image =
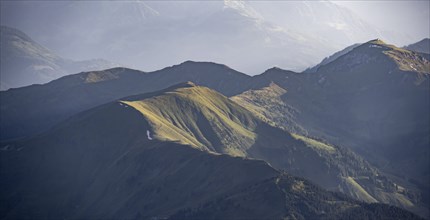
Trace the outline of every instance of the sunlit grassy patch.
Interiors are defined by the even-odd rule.
[[[308,137],[303,136],[296,134],[292,134],[293,137],[304,142],[305,142],[306,145],[310,147],[326,151],[332,153],[333,153],[337,150],[334,147],[316,140]]]
[[[178,141],[184,144],[188,144],[197,148],[215,152],[227,153],[236,156],[246,156],[246,150],[254,144],[257,135],[253,131],[256,127],[256,118],[250,113],[242,107],[223,96],[207,88],[198,86],[191,86],[193,87],[179,88],[156,95],[142,100],[121,101],[137,110],[148,120],[154,131],[154,137],[161,140]]]

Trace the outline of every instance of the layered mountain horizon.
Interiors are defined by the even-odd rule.
[[[296,71],[301,71],[317,64],[325,57],[355,43],[364,43],[370,39],[381,38],[400,46],[409,44],[424,38],[424,28],[416,28],[423,20],[416,21],[406,27],[414,27],[417,34],[401,30],[399,25],[374,25],[381,20],[369,20],[335,1],[317,1],[313,2],[297,1],[276,2],[236,1],[190,2],[182,1],[166,4],[162,2],[137,0],[121,2],[58,2],[54,4],[41,2],[3,3],[2,12],[2,25],[15,27],[26,33],[36,41],[60,55],[74,60],[100,58],[129,67],[146,71],[153,71],[185,60],[210,61],[225,64],[240,71],[255,75],[273,66]],[[20,19],[15,19],[14,14],[20,14]]]
[[[430,70],[428,54],[397,47],[376,39],[359,45],[354,45],[324,60],[310,71],[299,73],[277,68],[268,69],[260,75],[250,76],[221,64],[189,61],[152,72],[146,72],[120,67],[105,70],[84,72],[62,77],[45,84],[28,86],[0,92],[2,183],[3,218],[19,218],[25,216],[79,218],[83,217],[98,218],[161,218],[184,219],[212,216],[219,218],[285,218],[350,218],[354,219],[405,218],[417,217],[407,211],[373,203],[387,204],[409,210],[423,217],[428,217],[429,175],[428,163],[430,126],[428,122]],[[207,175],[208,169],[215,171],[214,177],[235,176],[243,182],[226,182]],[[202,199],[179,205],[179,200],[197,196]],[[202,185],[199,192],[185,191],[186,184],[192,189],[193,184]],[[243,167],[229,173],[216,167]],[[186,173],[191,171],[196,180],[191,186]],[[121,201],[121,206],[111,210],[112,201]],[[123,181],[113,181],[112,175],[124,176]],[[239,176],[238,172],[252,173],[255,177]],[[71,168],[76,161],[82,161],[82,167]],[[165,160],[172,162],[155,171]],[[267,169],[262,172],[243,171],[248,170]],[[55,211],[49,208],[60,201]],[[97,154],[102,148],[108,151],[101,155]],[[84,166],[95,168],[84,172]],[[255,208],[257,202],[266,206]],[[184,185],[169,185],[173,181]],[[262,194],[262,190],[269,190],[270,194]],[[32,171],[32,167],[40,163],[37,169]],[[100,196],[106,191],[110,197]],[[127,167],[134,167],[139,170],[132,171]],[[164,179],[170,175],[174,175],[171,180]],[[24,188],[30,191],[26,194],[22,194]]]
[[[95,59],[83,61],[75,61],[68,59],[61,58],[48,49],[40,45],[20,30],[2,25],[1,30],[2,36],[1,40],[2,44],[2,59],[4,63],[2,66],[2,86],[1,90],[25,86],[33,84],[43,84],[62,76],[78,72],[96,70],[101,70],[116,67],[121,65],[100,59]],[[322,65],[329,63],[361,44],[353,44],[338,52],[325,58],[318,64],[307,68],[304,72],[313,72]],[[428,38],[404,47],[406,49],[421,53],[428,54]],[[8,62],[13,60],[15,62]]]
[[[385,205],[370,205],[325,191],[304,180],[278,171],[266,162],[244,158],[264,158],[276,167],[282,167],[293,173],[311,174],[318,165],[309,164],[303,160],[318,160],[320,151],[327,151],[331,154],[343,155],[338,148],[321,143],[304,137],[285,135],[278,135],[283,131],[265,123],[226,97],[212,90],[189,82],[175,85],[164,90],[125,98],[83,112],[63,122],[43,135],[23,140],[2,143],[2,196],[9,206],[1,206],[5,218],[19,218],[26,216],[55,218],[59,217],[122,218],[167,218],[171,219],[200,218],[210,215],[216,218],[228,218],[245,217],[249,219],[274,218],[360,218],[365,216],[370,219],[387,218],[419,218],[413,214]],[[376,202],[351,176],[344,181],[350,183],[355,193],[368,195],[370,202]],[[178,205],[181,199],[197,195],[202,198]],[[109,202],[115,201],[117,209],[109,209]],[[39,200],[26,200],[25,196],[33,196]],[[118,180],[112,180],[113,175],[124,176]],[[73,166],[76,160],[80,161],[80,167]],[[20,194],[21,189],[27,189],[26,195]],[[193,184],[198,184],[198,188],[191,191]],[[221,168],[228,165],[228,173]],[[235,172],[247,171],[241,175]],[[49,151],[49,159],[44,159]],[[36,163],[38,168],[32,169]],[[221,207],[221,211],[213,211]]]
[[[146,219],[150,220],[263,219],[305,220],[309,219],[376,220],[430,219],[430,29],[430,1],[259,1],[237,0],[202,1],[133,1],[0,1],[0,219]]]

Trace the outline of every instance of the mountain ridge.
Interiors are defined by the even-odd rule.
[[[151,126],[151,137],[163,141],[173,141],[192,146],[204,151],[242,157],[262,159],[268,162],[277,169],[284,169],[293,174],[305,177],[326,188],[337,191],[342,191],[355,198],[372,203],[378,201],[395,204],[402,207],[413,206],[406,195],[396,195],[384,188],[372,183],[365,183],[361,181],[362,186],[354,180],[360,181],[358,173],[375,181],[383,179],[377,170],[369,165],[361,158],[345,149],[321,143],[314,139],[282,131],[271,126],[277,125],[269,123],[272,118],[256,117],[251,114],[252,109],[245,106],[241,107],[220,94],[207,88],[188,83],[182,83],[159,92],[124,98],[120,102],[139,111]],[[275,96],[282,96],[286,91],[272,82],[269,86],[269,90],[275,90]],[[337,162],[334,158],[344,158],[351,163]],[[383,180],[387,186],[397,185],[390,180]],[[364,192],[364,195],[351,193],[356,189],[360,192]],[[320,167],[316,173],[316,167]]]
[[[426,38],[422,40],[406,46],[402,48],[409,50],[417,52],[422,53],[430,54],[430,38]]]
[[[273,81],[287,91],[281,98],[283,106],[291,106],[279,112],[275,109],[261,97],[248,98],[248,107],[252,109],[253,105],[275,115],[278,123],[282,122],[283,127],[304,136],[317,137],[336,145],[348,147],[368,160],[369,162],[403,183],[421,194],[423,208],[428,202],[428,160],[425,155],[429,155],[428,148],[429,139],[427,134],[430,129],[428,109],[429,109],[430,79],[428,72],[430,67],[428,59],[421,54],[409,51],[375,40],[362,45],[339,57],[335,60],[320,67],[318,71],[314,73],[291,74],[287,71],[278,70],[274,69],[263,77],[256,76],[265,82],[258,85],[255,89],[263,88]],[[428,209],[422,211],[422,216],[428,216]],[[294,124],[298,124],[304,131],[295,128]],[[295,108],[300,111],[290,111]]]
[[[291,111],[287,115],[292,115],[291,120],[283,123],[284,128],[290,129],[293,121],[297,125],[296,136],[285,135],[284,131],[269,129],[268,125],[257,132],[266,132],[268,138],[275,134],[286,137],[285,143],[297,143],[299,152],[304,151],[315,157],[315,161],[331,158],[330,151],[322,151],[331,145],[349,147],[377,167],[397,174],[403,172],[407,175],[415,175],[412,183],[398,176],[394,178],[397,185],[404,186],[413,203],[420,203],[420,199],[415,196],[416,186],[421,186],[422,198],[426,197],[425,183],[418,172],[426,171],[418,164],[424,164],[426,152],[424,146],[426,142],[424,134],[427,128],[424,101],[427,82],[424,73],[424,81],[416,85],[417,76],[421,74],[414,70],[408,71],[401,70],[393,58],[383,53],[385,47],[389,50],[397,50],[376,41],[354,50],[326,65],[314,74],[297,73],[276,68],[270,69],[264,74],[251,77],[222,65],[210,63],[188,62],[158,71],[147,73],[125,69],[116,69],[107,71],[123,71],[120,78],[111,77],[113,73],[100,72],[95,74],[95,83],[85,83],[88,73],[82,73],[70,78],[64,78],[54,83],[13,90],[0,93],[2,101],[2,136],[7,132],[22,132],[23,128],[15,120],[19,119],[25,126],[38,125],[34,129],[39,132],[46,129],[82,111],[132,95],[155,91],[180,82],[193,81],[221,92],[227,96],[237,95],[245,91],[269,85],[272,81],[287,92],[281,95],[274,93]],[[282,153],[262,152],[260,147],[252,148],[252,142],[256,141],[258,146],[262,146],[269,138],[259,143],[252,132],[244,131],[241,140],[245,149],[237,149],[237,155],[243,155],[246,149],[254,150],[253,155],[266,155],[263,159],[278,161],[277,167],[287,166],[274,158]],[[223,153],[223,148],[217,149],[219,138],[213,135],[204,135],[196,142],[197,130],[189,129],[186,133],[188,140],[193,140],[194,145],[210,147],[212,151]],[[367,192],[366,181],[355,176],[344,175],[344,187],[363,187]],[[404,140],[414,140],[416,151],[403,152],[400,143],[409,146]],[[192,106],[193,100],[175,98],[178,102]],[[378,192],[369,190],[371,197],[385,199]],[[231,111],[227,108],[219,112],[222,117],[232,121],[223,113]],[[354,158],[354,156],[340,151],[341,156]],[[410,54],[421,58],[419,53],[406,52],[406,56]],[[296,164],[298,172],[307,166]],[[281,146],[276,138],[271,146]],[[389,163],[392,158],[401,162],[397,164]],[[354,196],[365,196],[359,189]],[[319,184],[332,188],[331,182]],[[395,132],[389,129],[391,125],[397,128]],[[383,146],[388,153],[381,155]],[[257,120],[253,118],[248,125],[252,125]],[[105,75],[114,80],[103,80]],[[35,135],[29,129],[26,134]],[[169,125],[176,121],[168,119]],[[404,155],[411,155],[416,152],[418,157]],[[412,163],[405,163],[413,157]],[[383,134],[379,138],[373,134]],[[385,168],[384,164],[389,164],[389,169]],[[274,148],[269,151],[276,151],[280,148]],[[197,127],[188,125],[183,128]],[[326,169],[325,165],[317,168]],[[156,107],[165,106],[158,103]],[[399,154],[405,158],[397,158]],[[73,105],[80,108],[72,109]],[[176,115],[175,109],[171,114]],[[240,127],[247,127],[246,123]],[[392,143],[386,141],[397,140]],[[34,101],[31,105],[28,100]],[[403,52],[399,49],[401,57]]]
[[[218,210],[216,216],[223,218],[234,218],[240,216],[258,219],[269,217],[280,218],[287,216],[299,218],[342,218],[354,216],[366,216],[372,219],[383,217],[390,218],[394,216],[420,219],[419,217],[400,209],[384,205],[367,205],[348,198],[340,194],[325,191],[303,179],[297,178],[276,170],[265,161],[209,153],[194,147],[151,138],[146,135],[156,133],[154,125],[142,116],[142,112],[127,106],[121,101],[115,101],[91,109],[73,116],[42,135],[19,141],[2,143],[0,154],[2,166],[0,187],[2,200],[7,202],[0,205],[2,218],[9,219],[31,216],[39,218],[120,218],[180,218],[184,216],[196,217]],[[164,94],[185,92],[193,89],[206,90],[201,87],[186,83],[182,83],[144,100],[148,102]],[[219,97],[223,102],[230,103],[226,97]],[[372,211],[377,206],[381,211]],[[29,199],[20,199],[27,195]],[[200,95],[208,98],[205,93]],[[24,189],[26,194],[20,194]]]
[[[184,63],[152,72],[146,72],[125,68],[115,68],[102,71],[93,71],[80,73],[63,77],[43,85],[36,85],[0,92],[0,97],[2,101],[1,112],[0,117],[2,117],[2,129],[1,139],[12,138],[16,138],[22,136],[26,136],[40,129],[45,130],[56,123],[69,117],[75,113],[127,96],[158,90],[177,83],[190,80],[200,84],[215,88],[227,95],[237,94],[242,91],[241,83],[250,79],[251,77],[222,65],[208,62],[184,62]],[[31,128],[32,120],[37,119],[38,128]],[[26,105],[32,105],[32,111],[28,112],[22,107]],[[52,105],[51,102],[64,102],[60,105]],[[100,81],[100,79],[116,79],[114,80],[106,80]],[[30,91],[31,95],[27,95],[25,91]],[[9,111],[11,108],[18,111]],[[21,101],[15,102],[17,98]],[[96,83],[86,83],[89,82],[98,82]]]
[[[39,83],[45,83],[49,81],[68,74],[78,72],[84,70],[104,69],[118,65],[105,60],[97,59],[78,61],[69,60],[61,57],[36,42],[27,35],[21,31],[13,28],[1,25],[0,29],[1,35],[1,48],[2,46],[1,57],[2,62],[1,71],[2,74],[1,91],[9,88],[29,85]]]

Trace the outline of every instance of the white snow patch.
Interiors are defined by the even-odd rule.
[[[150,132],[151,131],[147,130],[147,136],[148,140],[152,140],[152,137],[150,137]]]
[[[371,47],[376,48],[383,48],[381,46],[372,44],[372,45],[369,46],[369,48],[373,48]]]

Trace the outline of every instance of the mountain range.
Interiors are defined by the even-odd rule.
[[[247,108],[262,109],[268,114],[263,115],[269,120],[278,124],[285,129],[298,132],[313,137],[318,137],[333,144],[347,147],[358,153],[373,165],[386,172],[391,174],[393,178],[412,188],[421,191],[421,197],[427,204],[430,180],[429,173],[429,136],[430,128],[428,111],[430,97],[429,73],[430,67],[427,55],[409,51],[386,44],[379,40],[374,40],[359,46],[330,63],[320,66],[317,72],[300,74],[278,69],[270,69],[259,77],[265,77],[268,84],[271,80],[281,86],[286,92],[276,96],[282,107],[273,111],[273,103],[267,101],[263,92],[259,91],[248,92],[238,97]]]
[[[240,207],[254,207],[246,200],[269,202],[283,194],[289,198],[278,204],[295,204],[314,192],[319,195],[306,203],[306,212],[301,205],[276,211],[268,208],[254,209],[264,217],[268,213],[299,218],[330,218],[352,216],[355,211],[344,207],[357,207],[358,217],[378,218],[375,211],[383,216],[402,211],[384,206],[369,206],[323,190],[303,180],[305,191],[299,189],[295,197],[277,184],[287,182],[292,188],[303,187],[292,185],[301,179],[289,175],[306,178],[328,190],[342,192],[355,199],[367,202],[381,202],[405,208],[422,216],[428,216],[429,174],[428,163],[429,147],[429,54],[415,52],[387,44],[377,39],[358,45],[354,45],[326,59],[311,71],[300,73],[273,68],[253,77],[216,63],[189,61],[153,72],[145,72],[124,68],[85,72],[66,76],[42,85],[34,85],[0,92],[1,146],[3,190],[2,199],[8,205],[0,207],[8,218],[29,216],[77,218],[87,216],[100,218],[124,216],[149,218],[163,214],[172,218],[198,218],[205,215],[217,216],[213,209],[224,208],[220,218],[246,214]],[[178,205],[180,199],[169,202],[179,189],[184,191],[183,196],[196,196],[181,186],[165,186],[164,197],[157,196],[156,183],[165,184],[164,175],[176,175],[174,182],[182,181],[180,173],[189,172],[189,167],[199,167],[206,159],[189,161],[182,156],[188,154],[213,159],[209,167],[225,166],[224,163],[262,163],[273,175],[255,173],[255,178],[244,178],[242,183],[219,183],[231,186],[226,193],[212,194],[195,203]],[[213,191],[206,168],[194,172],[203,194]],[[350,204],[337,207],[348,212],[335,212],[321,203],[320,196],[330,198],[330,204]],[[138,177],[128,167],[150,173],[151,166],[160,167],[159,171]],[[283,193],[263,196],[259,187],[280,189]],[[109,203],[116,200],[123,201],[124,207],[108,211]],[[151,153],[156,157],[151,165],[139,161],[134,157],[152,158]],[[226,175],[239,175],[218,170],[217,178]],[[56,211],[45,209],[62,200]],[[153,202],[141,201],[138,195],[154,195],[146,198]],[[111,177],[122,174],[125,179],[115,182]],[[108,163],[119,163],[125,159],[125,164],[118,168]],[[62,177],[75,179],[78,174],[77,182],[62,181]],[[150,175],[154,175],[154,185],[147,185]],[[169,165],[160,165],[163,160],[176,161]],[[74,162],[82,160],[82,167],[73,167]],[[114,193],[108,199],[101,190]],[[102,155],[96,154],[104,147],[108,150]],[[93,171],[83,171],[84,167],[93,167]],[[230,205],[237,208],[238,212],[228,209]],[[136,187],[129,189],[129,179]],[[255,162],[255,158],[270,163]],[[41,200],[24,199],[32,196]],[[28,194],[22,194],[24,189],[28,189]],[[161,208],[152,212],[151,207]],[[144,206],[146,211],[137,211]],[[90,196],[83,196],[88,191]]]
[[[225,64],[235,69],[253,75],[258,74],[273,66],[296,71],[301,71],[316,64],[323,58],[334,52],[353,44],[379,37],[394,42],[412,42],[411,38],[397,30],[381,30],[346,8],[329,1],[282,1],[274,3],[259,1],[212,1],[206,2],[192,1],[164,2],[135,0],[110,2],[96,1],[58,2],[54,4],[41,2],[16,2],[18,10],[7,10],[8,3],[4,3],[2,14],[2,24],[18,28],[46,47],[65,57],[80,59],[102,58],[134,68],[150,72],[185,60],[210,61]],[[15,14],[20,14],[20,19],[15,19]]]
[[[420,41],[409,45],[404,47],[405,49],[421,53],[430,54],[430,38],[426,38]]]
[[[3,90],[35,84],[45,83],[58,78],[73,73],[94,70],[100,70],[114,67],[118,65],[108,61],[100,59],[96,59],[79,61],[75,61],[63,58],[37,43],[24,33],[16,29],[2,25],[0,28],[1,50],[1,82],[0,89]]]
[[[283,218],[306,219],[312,218],[327,219],[393,219],[420,219],[413,214],[400,209],[380,204],[368,204],[350,199],[344,195],[326,191],[304,179],[295,177],[274,168],[265,161],[244,158],[245,155],[271,158],[282,152],[291,169],[305,169],[303,159],[310,157],[318,159],[318,155],[312,152],[311,148],[286,133],[279,135],[282,130],[271,126],[254,117],[252,113],[215,91],[189,83],[182,83],[160,91],[128,97],[96,107],[73,116],[42,135],[23,140],[2,143],[1,159],[2,163],[1,182],[2,218],[9,219],[30,217],[51,219],[64,218],[194,219],[209,218],[217,219],[221,218],[274,219]]]

